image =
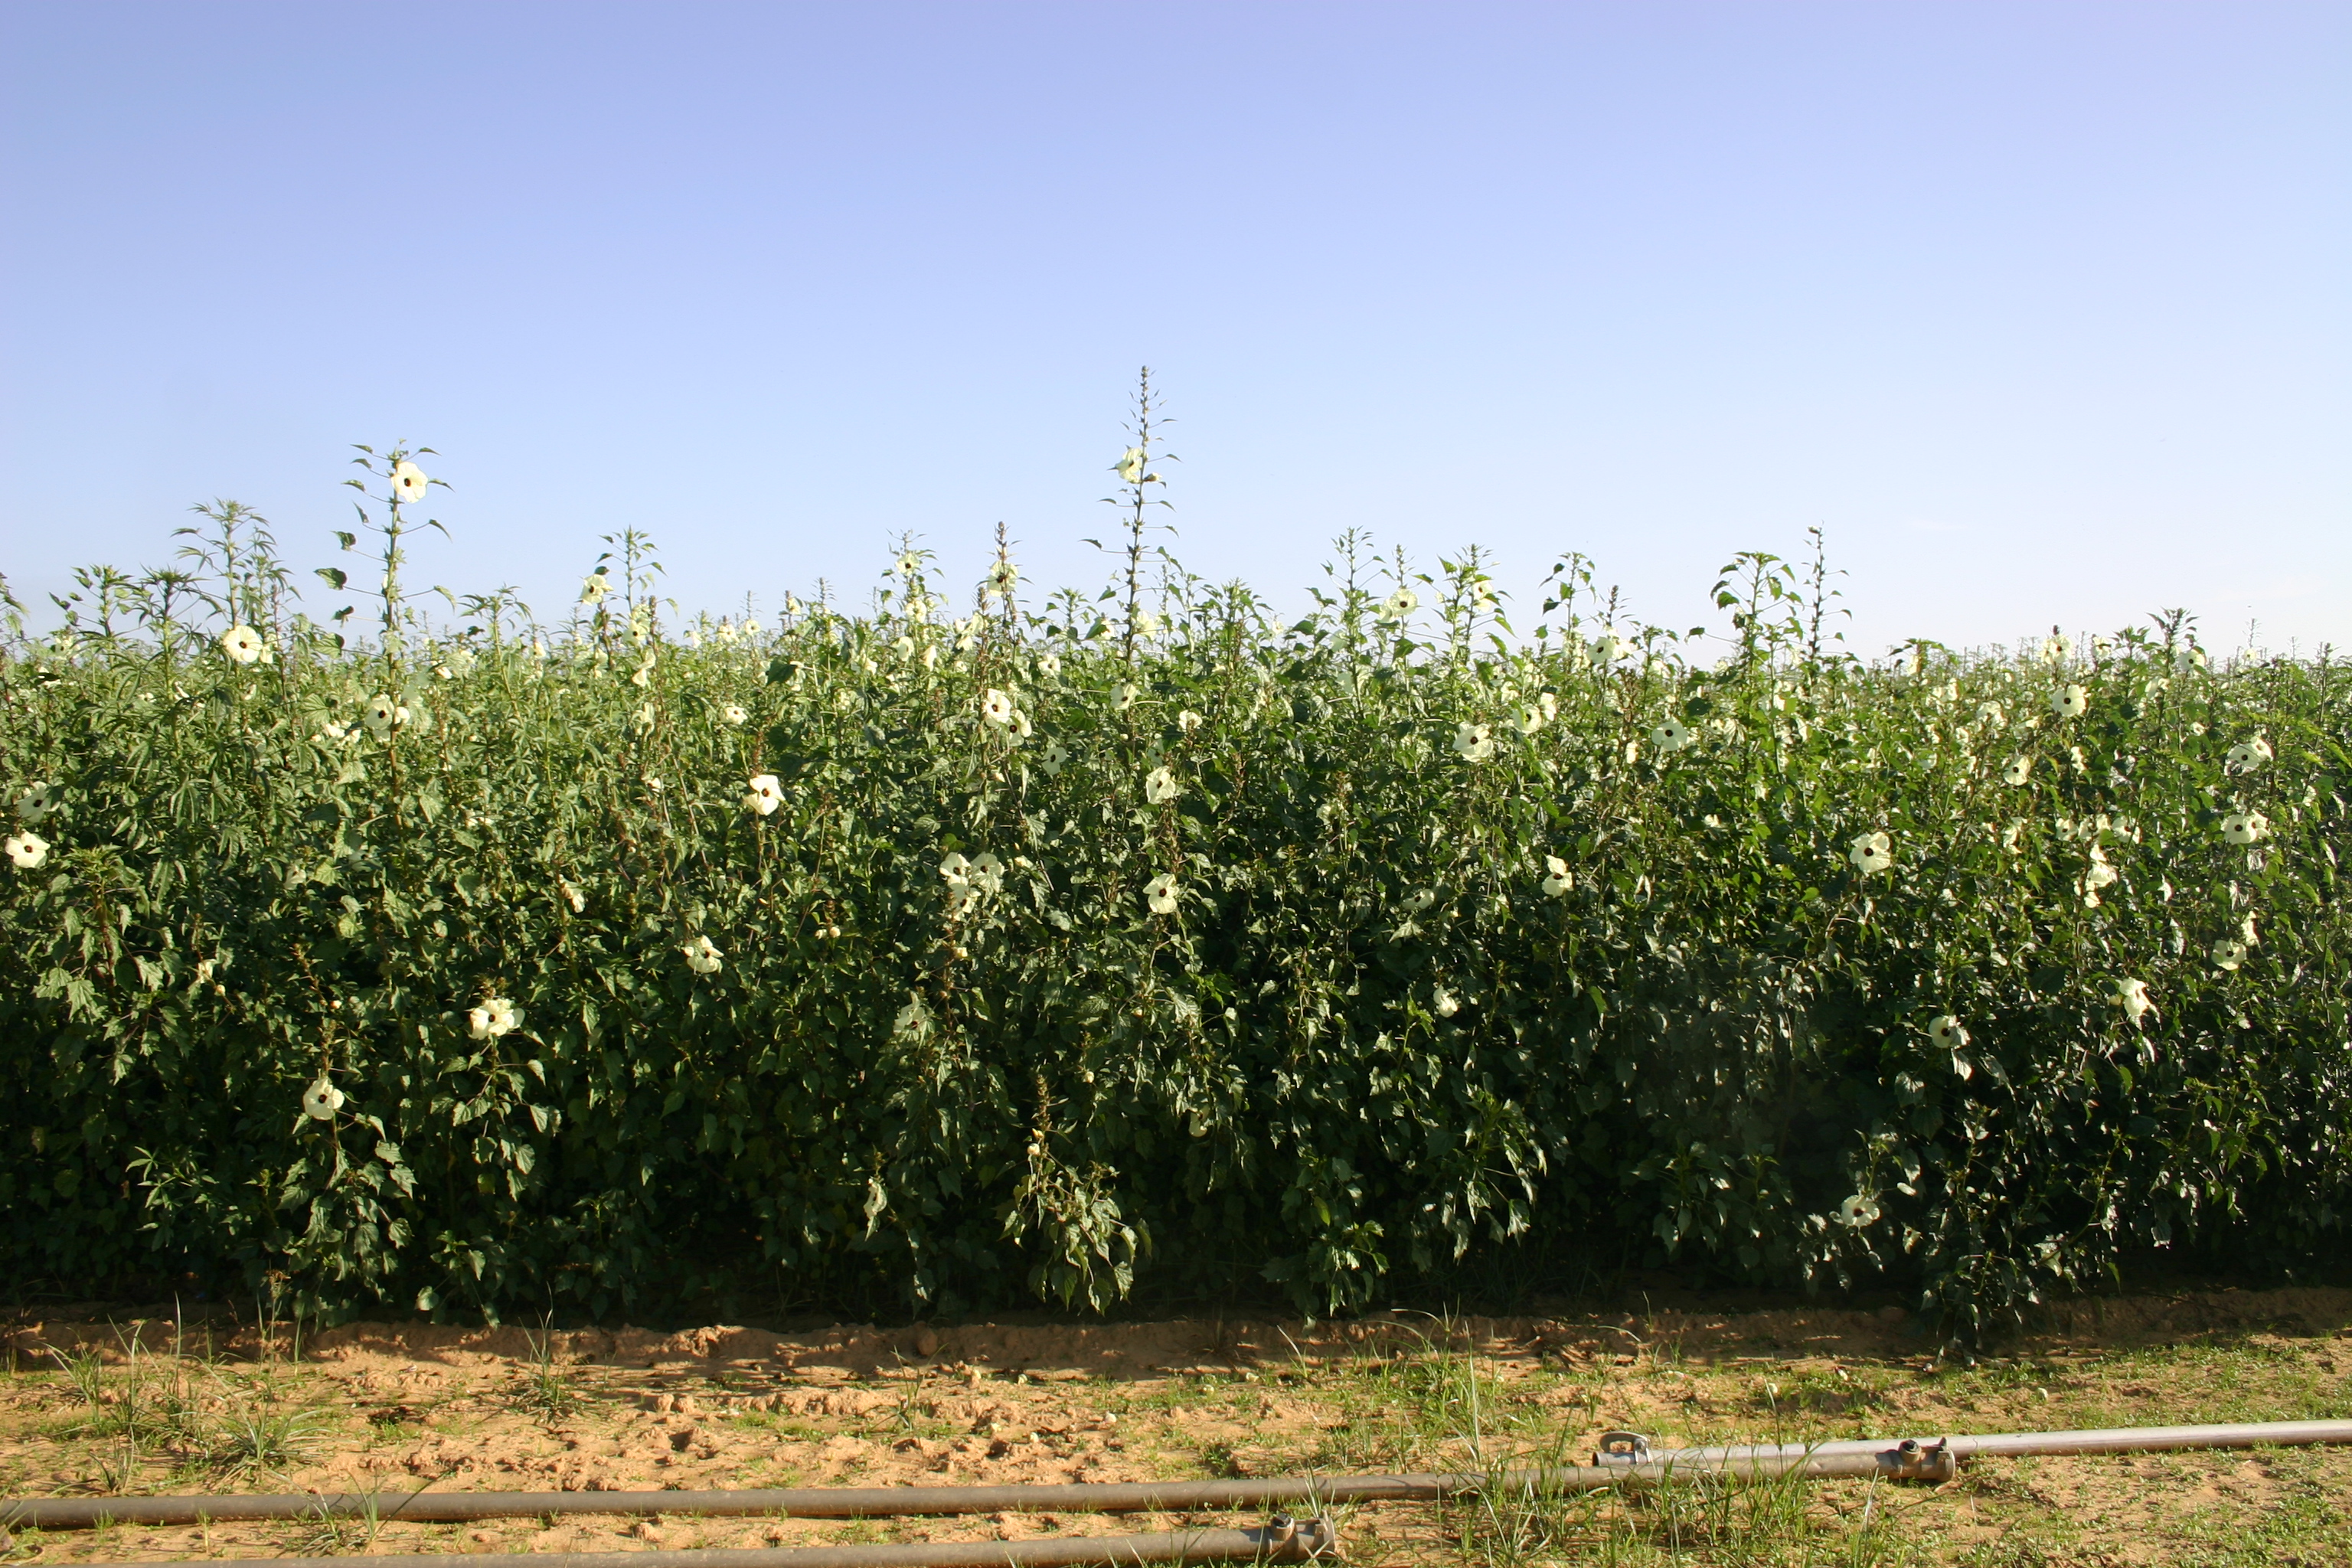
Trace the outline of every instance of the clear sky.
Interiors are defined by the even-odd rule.
[[[9,0],[0,19],[0,568],[27,598],[61,587],[76,563],[163,563],[189,502],[232,496],[262,509],[301,568],[331,562],[349,442],[427,441],[454,542],[420,546],[415,575],[465,592],[509,583],[559,618],[604,532],[634,524],[661,542],[680,601],[716,610],[830,581],[862,595],[910,530],[970,584],[1002,520],[1035,584],[1097,584],[1124,397],[1147,362],[1171,400],[1176,549],[1192,570],[1301,602],[1333,533],[1356,525],[1422,561],[1479,542],[1523,596],[1559,549],[1581,548],[1658,623],[1696,624],[1716,566],[1743,546],[1796,553],[1811,523],[1826,527],[1864,652],[1917,635],[1964,646],[2192,607],[2216,647],[2352,640],[2352,6],[2342,4],[227,4]]]

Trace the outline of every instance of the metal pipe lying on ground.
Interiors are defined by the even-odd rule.
[[[468,1554],[457,1559],[467,1568],[1087,1568],[1140,1563],[1302,1563],[1336,1553],[1337,1537],[1327,1521],[1277,1521],[1265,1529],[1206,1530],[1125,1536],[891,1545],[855,1545],[736,1550],[658,1550],[595,1553]],[[212,1568],[382,1568],[388,1563],[448,1563],[446,1556],[377,1555],[218,1560]],[[132,1568],[128,1564],[89,1564],[86,1568]]]
[[[1989,1455],[2073,1454],[2352,1443],[2352,1421],[2314,1421],[1965,1436],[1896,1444],[1872,1440],[1650,1450],[1634,1434],[1611,1433],[1592,1465],[1486,1473],[1397,1475],[1152,1483],[801,1489],[709,1491],[440,1492],[0,1500],[0,1524],[58,1530],[109,1523],[157,1525],[359,1517],[383,1521],[463,1522],[506,1517],[656,1514],[855,1518],[993,1512],[1177,1512],[1393,1500],[1431,1501],[1505,1487],[1525,1490],[1587,1490],[1705,1476],[1752,1480],[1795,1472],[1809,1478],[1948,1479],[1959,1459]]]
[[[1990,1456],[2053,1456],[2275,1446],[2352,1444],[2352,1421],[2335,1420],[2135,1427],[1952,1436],[1936,1441],[1959,1460]],[[1879,1440],[1842,1440],[1811,1444],[1716,1446],[1653,1452],[1637,1434],[1606,1433],[1594,1463],[1604,1466],[1671,1460],[1680,1464],[1710,1463],[1731,1459],[1804,1457],[1824,1458],[1876,1453],[1887,1447]],[[1623,1439],[1622,1447],[1612,1451],[1612,1439]]]
[[[1664,1479],[1669,1470],[1773,1476],[1797,1468],[1822,1477],[1894,1474],[1903,1468],[1892,1449],[1878,1444],[1866,1452],[1812,1461],[1777,1454],[1717,1459],[1683,1466],[1673,1452],[1634,1465],[1576,1466],[1503,1474],[1423,1474],[1187,1482],[642,1491],[346,1493],[53,1499],[0,1501],[0,1523],[57,1530],[108,1524],[169,1525],[362,1516],[379,1521],[464,1522],[508,1517],[646,1514],[764,1516],[842,1519],[1000,1512],[1178,1512],[1387,1500],[1431,1501],[1477,1492],[1498,1482],[1530,1489],[1592,1489]]]

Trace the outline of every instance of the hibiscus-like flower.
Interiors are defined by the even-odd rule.
[[[689,967],[695,973],[708,975],[719,972],[722,966],[723,953],[708,936],[698,934],[685,944],[681,950]]]
[[[1150,880],[1145,886],[1144,895],[1148,907],[1153,914],[1165,915],[1175,912],[1178,901],[1178,882],[1173,873],[1161,873]]]
[[[1546,856],[1545,860],[1547,874],[1540,885],[1545,896],[1556,898],[1563,896],[1573,888],[1572,873],[1564,859],[1557,856]]]
[[[259,660],[264,650],[264,641],[253,627],[241,625],[230,627],[221,637],[220,643],[224,655],[232,662],[241,665],[250,665]]]
[[[1458,726],[1453,744],[1455,751],[1465,761],[1475,763],[1489,760],[1494,754],[1495,747],[1490,726],[1464,720]]]
[[[1144,784],[1144,792],[1148,804],[1163,805],[1175,800],[1181,793],[1181,786],[1169,768],[1162,766],[1152,770],[1147,774]]]
[[[2229,814],[2221,820],[2221,830],[2226,841],[2234,845],[2252,845],[2266,836],[2270,826],[2266,817],[2257,810]]]
[[[2053,691],[2050,700],[2050,710],[2054,716],[2061,719],[2072,719],[2081,716],[2087,709],[2087,689],[2079,683],[2068,683]]]
[[[1650,738],[1654,748],[1662,753],[1670,753],[1683,749],[1691,743],[1693,736],[1689,728],[1679,720],[1669,718],[1653,729]]]
[[[1855,868],[1865,875],[1884,872],[1892,867],[1892,841],[1890,836],[1882,830],[1858,836],[1850,846],[1849,859]]]
[[[2243,943],[2232,939],[2224,938],[2214,942],[2210,950],[2211,960],[2217,969],[2227,972],[2233,972],[2239,969],[2247,956],[2248,950]]]
[[[982,716],[990,723],[1002,727],[1010,725],[1013,721],[1016,710],[1013,700],[1009,694],[1002,689],[991,689],[984,695],[980,705]]]
[[[1865,1228],[1878,1221],[1882,1212],[1875,1200],[1866,1194],[1857,1194],[1848,1197],[1840,1205],[1838,1216],[1841,1223],[1853,1229]]]
[[[1639,650],[1637,645],[1612,628],[1608,628],[1595,637],[1592,644],[1594,658],[1601,664],[1611,664],[1628,658]]]
[[[47,841],[27,828],[5,839],[5,851],[16,869],[21,871],[37,869],[45,862],[50,847]]]
[[[2264,738],[2257,736],[2248,741],[2235,744],[2229,751],[2226,757],[2227,765],[2234,771],[2248,772],[2255,770],[2273,758],[2273,750]]]
[[[1401,620],[1417,608],[1419,602],[1417,594],[1409,587],[1400,586],[1380,602],[1381,611],[1388,618]]]
[[[722,709],[722,717],[730,727],[740,727],[748,721],[749,716],[747,710],[742,705],[730,704]]]
[[[742,802],[746,808],[761,816],[772,815],[782,804],[780,780],[773,773],[761,773],[748,780],[748,792]]]
[[[394,467],[390,481],[394,501],[404,503],[421,501],[425,497],[429,480],[422,469],[413,461],[403,459]]]
[[[467,1016],[470,1037],[476,1039],[497,1038],[513,1031],[521,1023],[521,1014],[509,998],[493,997],[468,1010]]]
[[[2021,754],[2012,758],[2005,766],[2002,776],[2005,783],[2013,786],[2022,786],[2027,781],[2031,773],[2032,758]]]
[[[20,795],[16,805],[17,817],[28,824],[37,824],[58,808],[58,801],[53,786],[45,781],[33,781]]]
[[[2136,978],[2117,978],[2112,984],[2113,996],[2134,1025],[2138,1025],[2146,1015],[2155,1010],[2146,982]]]
[[[310,1119],[322,1121],[331,1121],[344,1103],[344,1096],[331,1081],[323,1070],[319,1078],[304,1091],[300,1101],[303,1113]]]
[[[600,567],[584,579],[579,603],[592,605],[601,603],[609,594],[611,585],[607,569]]]
[[[1927,1026],[1928,1037],[1937,1045],[1947,1049],[1957,1051],[1966,1047],[1970,1041],[1969,1033],[1956,1016],[1946,1015],[1932,1019]]]

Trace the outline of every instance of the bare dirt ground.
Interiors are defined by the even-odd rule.
[[[1580,1459],[1608,1428],[1636,1428],[1662,1446],[2352,1415],[2352,1289],[2196,1292],[2075,1303],[2045,1310],[2023,1335],[1970,1363],[1938,1358],[1905,1314],[1823,1309],[1441,1320],[1400,1314],[1345,1323],[1189,1321],[1138,1324],[845,1326],[796,1335],[749,1328],[557,1332],[372,1322],[294,1337],[223,1323],[96,1321],[92,1313],[15,1325],[0,1405],[0,1494],[9,1498],[241,1491],[572,1490],[1094,1481],[1475,1468],[1510,1458]],[[1339,1520],[1351,1563],[1548,1563],[2352,1564],[2352,1449],[1982,1461],[1941,1489],[1833,1482],[1566,1500],[1522,1508],[1366,1505]],[[447,1525],[349,1521],[14,1532],[6,1558],[51,1563],[359,1552],[585,1552],[1122,1533],[1255,1518],[1061,1514],[861,1521],[584,1516]]]

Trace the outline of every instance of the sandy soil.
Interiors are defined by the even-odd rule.
[[[1507,1455],[1580,1458],[1607,1428],[1633,1427],[1669,1444],[2352,1415],[2352,1290],[2189,1292],[2051,1308],[2003,1354],[1967,1366],[1938,1360],[1906,1313],[1808,1309],[1439,1320],[1401,1314],[1343,1323],[1187,1321],[1133,1324],[842,1325],[802,1334],[717,1325],[676,1333],[354,1323],[293,1341],[228,1323],[106,1322],[87,1312],[15,1325],[6,1337],[13,1374],[0,1390],[0,1491],[10,1497],[239,1491],[598,1490],[793,1486],[1096,1481],[1469,1467]],[[1815,1487],[1805,1506],[1821,1530],[1851,1534],[1862,1509],[1900,1519],[1903,1549],[1956,1562],[2007,1541],[2034,1542],[2038,1563],[2204,1562],[2199,1543],[2293,1520],[2310,1496],[2352,1495],[2352,1451],[2024,1460],[1979,1465],[1952,1487],[1871,1501],[1859,1484]],[[56,1563],[330,1552],[604,1551],[870,1540],[963,1540],[1171,1528],[1170,1516],[999,1516],[866,1522],[598,1516],[448,1525],[389,1524],[372,1538],[311,1522],[16,1533],[12,1556]],[[1355,1562],[1495,1556],[1433,1509],[1360,1509],[1344,1522]],[[80,1386],[58,1367],[79,1350],[96,1353]],[[2300,1562],[2290,1527],[2279,1554],[2230,1560]]]

